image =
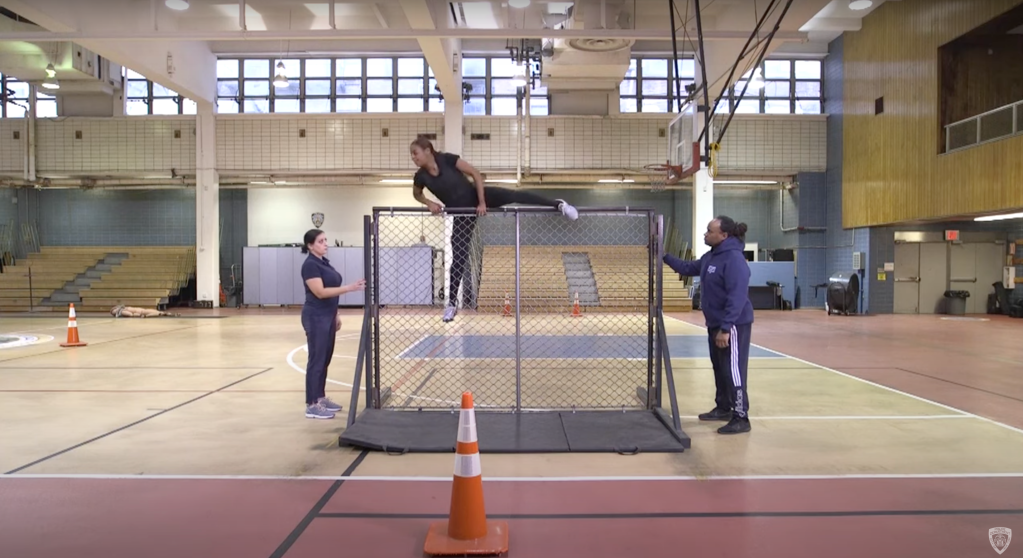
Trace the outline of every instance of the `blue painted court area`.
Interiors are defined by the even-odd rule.
[[[646,336],[572,336],[524,335],[521,342],[521,354],[524,359],[559,359],[646,358],[648,351]],[[400,354],[397,358],[410,359],[449,359],[516,358],[515,336],[485,335],[451,336],[426,336]],[[671,358],[709,358],[708,338],[703,335],[676,335],[667,337]],[[750,347],[750,358],[784,358],[779,353],[756,347]]]

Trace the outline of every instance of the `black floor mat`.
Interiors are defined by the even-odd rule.
[[[621,453],[654,452],[681,452],[690,447],[690,438],[683,432],[673,432],[665,415],[656,411],[601,411],[518,413],[475,412],[480,453],[616,452]],[[366,410],[339,438],[342,445],[397,453],[416,452],[455,452],[458,414],[445,411]]]

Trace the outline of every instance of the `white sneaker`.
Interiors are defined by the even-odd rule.
[[[558,208],[569,220],[576,220],[578,217],[578,211],[572,206],[563,200],[555,200],[560,202]]]
[[[448,306],[445,310],[443,317],[443,322],[451,322],[454,318],[457,313],[457,308],[454,306]]]

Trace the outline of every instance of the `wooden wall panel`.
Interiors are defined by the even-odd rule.
[[[861,30],[844,35],[843,222],[845,228],[882,225],[1023,207],[1023,137],[1019,136],[945,155],[938,152],[939,117],[938,48],[1022,2],[1023,0],[902,0],[885,3],[865,18]],[[884,96],[884,114],[874,115],[875,99]]]
[[[940,78],[943,91],[943,124],[952,123],[1023,100],[1023,35],[1012,34],[993,37],[985,37],[979,41],[960,44],[954,43],[941,49],[940,62],[942,66]]]

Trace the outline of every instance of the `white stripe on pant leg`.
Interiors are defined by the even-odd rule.
[[[739,369],[739,361],[738,338],[736,327],[733,325],[730,330],[731,364],[732,377],[733,383],[737,388],[742,387],[740,370]]]
[[[454,475],[458,477],[469,478],[481,476],[481,465],[479,452],[471,455],[464,455],[456,454],[454,471]]]

